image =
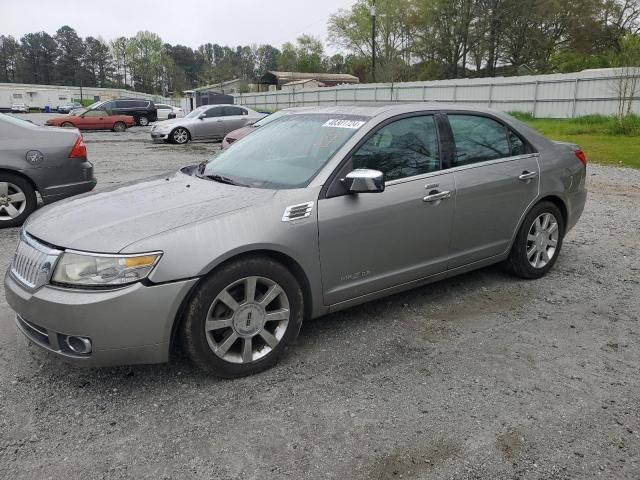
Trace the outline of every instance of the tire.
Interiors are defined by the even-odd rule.
[[[63,122],[61,125],[61,127],[66,128],[75,128],[75,125],[73,123],[69,122]]]
[[[190,135],[188,130],[182,127],[177,127],[169,134],[169,138],[170,142],[181,145],[187,143],[190,139]]]
[[[35,191],[30,182],[23,177],[10,173],[0,173],[0,228],[16,227],[22,225],[27,218],[37,208],[37,200]],[[15,200],[18,198],[23,198],[23,201]]]
[[[299,284],[289,270],[281,264],[267,257],[257,256],[230,262],[209,275],[199,287],[188,305],[180,333],[184,351],[197,366],[209,373],[222,378],[235,378],[254,374],[271,367],[298,335],[303,319],[303,297]],[[267,319],[266,315],[271,315],[272,319]]]
[[[148,117],[143,115],[144,116],[140,116],[137,120],[137,124],[140,126],[148,126],[150,122],[149,121]]]
[[[565,232],[565,223],[561,212],[555,204],[547,201],[543,201],[534,206],[525,218],[519,230],[506,263],[507,270],[519,277],[526,279],[537,279],[547,274],[553,267],[560,253]]]
[[[112,130],[115,132],[122,132],[126,131],[127,128],[125,123],[123,122],[116,122],[113,126]]]

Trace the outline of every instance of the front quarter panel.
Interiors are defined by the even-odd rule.
[[[168,231],[132,244],[124,249],[122,253],[134,253],[160,250],[164,252],[161,260],[149,278],[154,284],[204,276],[229,259],[240,255],[258,251],[268,251],[286,255],[297,263],[306,275],[312,295],[312,309],[315,315],[322,313],[322,293],[318,249],[317,200],[320,187],[278,191],[270,200],[261,205],[243,209]],[[314,207],[309,217],[293,221],[282,221],[285,207],[313,201]]]

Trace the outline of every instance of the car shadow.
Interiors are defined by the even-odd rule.
[[[384,362],[386,358],[372,359],[376,351],[386,352],[390,347],[400,362],[404,355],[426,354],[441,342],[446,342],[447,331],[455,327],[455,321],[470,315],[477,315],[483,306],[492,312],[509,307],[522,300],[511,295],[501,295],[502,286],[518,280],[507,274],[498,265],[485,268],[304,322],[296,344],[285,353],[279,364],[270,370],[253,376],[234,380],[219,379],[199,370],[179,351],[173,353],[170,363],[162,364],[89,369],[70,365],[32,345],[20,335],[18,349],[21,353],[17,363],[23,364],[17,376],[28,380],[59,384],[61,388],[71,388],[96,393],[113,390],[119,395],[134,395],[140,388],[152,394],[165,393],[187,387],[205,388],[230,382],[253,387],[291,381],[291,377],[322,375],[341,369],[346,362],[356,371],[366,371],[368,365]],[[390,324],[393,324],[394,334],[389,336]]]

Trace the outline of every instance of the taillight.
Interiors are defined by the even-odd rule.
[[[87,149],[82,137],[80,136],[75,143],[69,155],[69,158],[78,158],[87,159]]]
[[[577,150],[574,152],[576,156],[585,167],[587,166],[587,158],[585,154],[582,150]]]

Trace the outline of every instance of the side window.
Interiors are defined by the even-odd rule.
[[[106,111],[102,110],[89,110],[83,115],[86,117],[103,117],[108,115]]]
[[[227,116],[247,115],[247,111],[239,107],[234,107],[228,106],[223,108],[225,112],[224,115]]]
[[[377,170],[384,173],[386,181],[391,181],[423,174],[439,170],[440,166],[438,137],[434,117],[429,115],[398,120],[383,127],[374,134],[352,157],[353,169],[363,168]]]
[[[142,101],[139,100],[132,102],[136,108],[147,108],[149,104],[149,102],[147,101]]]
[[[507,129],[501,124],[492,119],[486,117],[470,115],[457,115],[449,114],[448,118],[453,133],[456,149],[456,153],[453,166],[461,166],[491,160],[503,158],[511,156],[511,151],[507,135]]]
[[[117,102],[113,101],[111,101],[104,104],[100,107],[103,110],[110,111],[116,108]]]
[[[130,101],[119,101],[115,102],[109,102],[111,103],[115,103],[117,106],[117,108],[131,108],[131,106],[132,106]]]
[[[206,117],[209,118],[215,117],[219,117],[224,115],[223,110],[221,107],[217,107],[213,108],[209,108],[206,112]]]

